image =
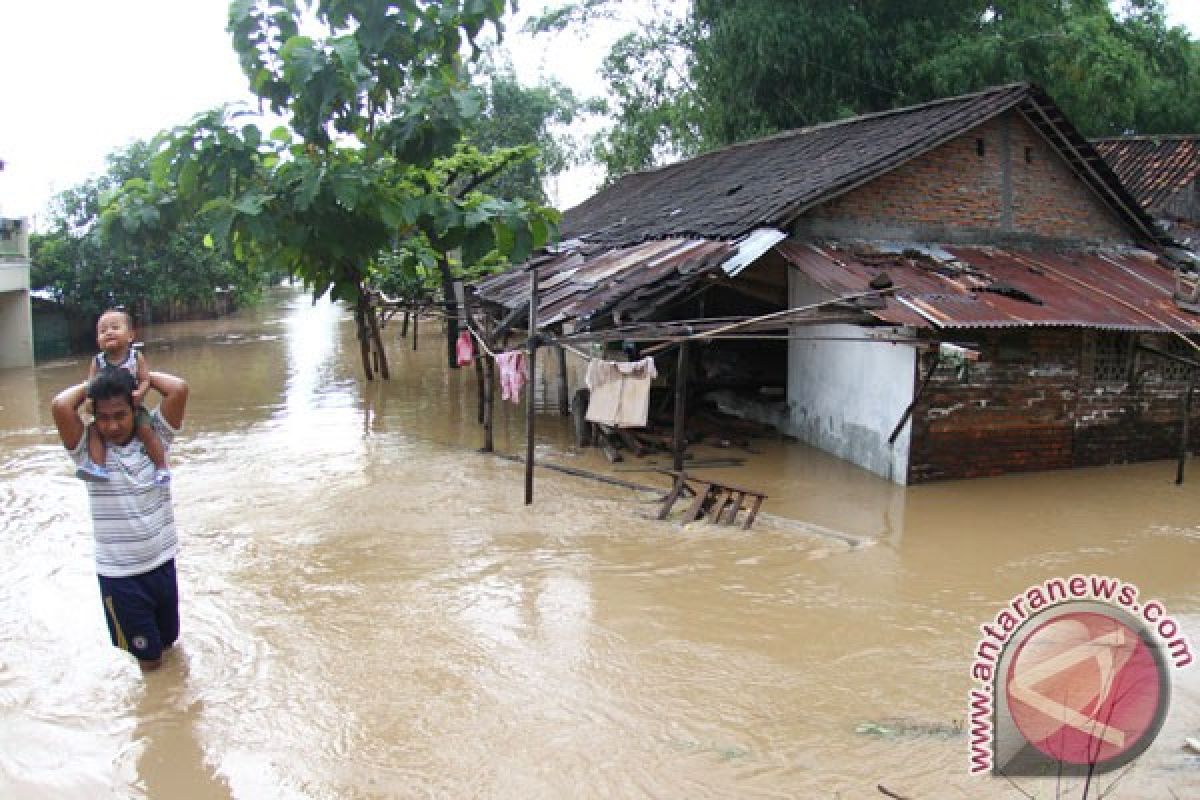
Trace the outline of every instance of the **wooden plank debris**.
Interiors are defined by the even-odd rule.
[[[715,524],[734,525],[740,512],[744,510],[748,512],[742,524],[742,529],[750,529],[767,495],[757,490],[731,485],[711,479],[692,476],[683,471],[661,470],[674,478],[672,489],[663,502],[657,515],[659,520],[667,518],[674,504],[688,488],[695,493],[693,500],[684,513],[680,523],[685,525],[707,515],[710,522]],[[745,506],[749,497],[749,507]]]

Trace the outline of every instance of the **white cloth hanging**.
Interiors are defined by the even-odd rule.
[[[650,387],[657,373],[653,357],[648,357],[636,362],[617,362],[594,359],[589,363],[586,375],[586,382],[590,390],[590,397],[586,417],[588,421],[620,428],[645,427],[647,423]]]

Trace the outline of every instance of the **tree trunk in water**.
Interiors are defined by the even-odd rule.
[[[356,304],[355,313],[356,334],[359,344],[361,358],[365,376],[368,381],[373,380],[373,375],[371,359],[369,331],[366,320],[366,315],[368,307],[366,293],[360,288]]]
[[[377,308],[373,304],[367,303],[367,318],[371,342],[375,349],[376,359],[376,367],[383,380],[390,380],[390,373],[386,354],[381,334],[377,312]]]

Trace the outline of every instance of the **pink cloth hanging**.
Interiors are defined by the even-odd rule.
[[[495,355],[495,359],[499,372],[503,399],[516,403],[520,403],[520,394],[523,386],[527,379],[527,365],[525,352],[520,350],[514,350]]]
[[[456,343],[456,358],[458,366],[464,366],[470,364],[474,359],[475,355],[472,337],[469,331],[465,330],[459,334]]]

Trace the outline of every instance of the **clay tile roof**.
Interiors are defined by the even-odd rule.
[[[1138,136],[1097,139],[1092,142],[1131,193],[1147,208],[1157,208],[1177,192],[1190,186],[1200,175],[1200,135],[1165,135],[1161,136]]]
[[[786,228],[795,218],[812,207],[875,178],[1011,109],[1017,108],[1055,146],[1079,176],[1144,239],[1157,240],[1161,234],[1102,159],[1040,88],[1021,82],[969,94],[792,131],[715,150],[682,162],[625,176],[565,213],[560,227],[564,238],[583,238],[594,244],[617,248],[652,239],[673,238],[733,239],[761,227]]]

